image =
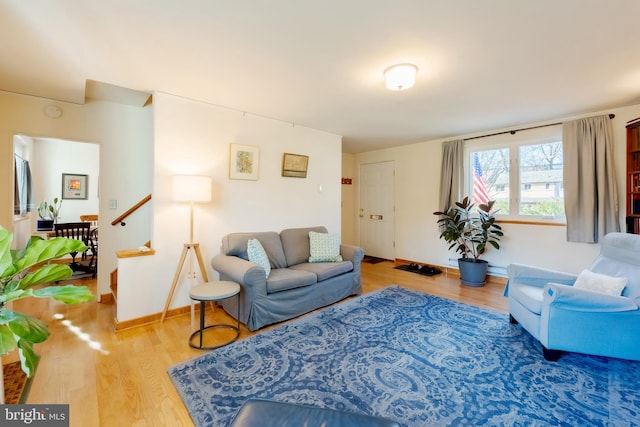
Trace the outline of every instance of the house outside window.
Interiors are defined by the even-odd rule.
[[[471,194],[476,203],[484,202],[482,194],[486,194],[490,200],[496,200],[494,207],[497,212],[497,216],[506,219],[526,221],[557,222],[564,221],[563,160],[561,134],[561,125],[516,132],[516,135],[506,134],[469,141],[465,147],[467,163],[465,169],[467,194]],[[481,192],[478,186],[484,186]],[[482,178],[480,182],[478,175]]]

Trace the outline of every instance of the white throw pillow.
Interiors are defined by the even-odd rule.
[[[574,284],[574,288],[577,288],[614,296],[620,296],[627,283],[627,278],[619,277],[614,277],[592,272],[588,270],[583,270],[578,276]]]
[[[340,254],[340,236],[336,234],[322,233],[312,232],[309,232],[310,246],[310,252],[309,263],[329,262],[335,262],[344,261]]]
[[[267,255],[264,249],[259,240],[255,239],[249,239],[247,243],[247,252],[249,260],[250,261],[260,266],[264,269],[266,274],[266,278],[268,278],[270,274],[271,268],[269,260]]]

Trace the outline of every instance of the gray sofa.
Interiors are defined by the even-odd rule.
[[[239,283],[241,287],[239,298],[230,298],[221,302],[226,312],[235,318],[238,312],[237,307],[238,299],[240,306],[240,321],[253,331],[268,325],[290,319],[313,310],[336,302],[352,295],[359,295],[362,291],[360,265],[364,255],[363,249],[355,246],[347,245],[340,245],[340,251],[343,261],[333,262],[309,263],[310,251],[309,232],[328,233],[325,227],[288,228],[279,233],[275,232],[234,233],[224,236],[222,240],[221,253],[211,259],[211,266],[220,274],[220,280],[229,280]],[[265,274],[265,269],[249,261],[247,250],[247,241],[253,238],[259,240],[268,257],[271,270],[268,279]]]

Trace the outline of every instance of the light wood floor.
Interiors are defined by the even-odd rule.
[[[193,426],[191,419],[166,371],[171,365],[202,355],[203,351],[190,348],[186,342],[191,332],[191,319],[189,314],[166,319],[164,323],[157,323],[115,333],[113,329],[113,306],[94,302],[68,306],[59,302],[33,299],[18,301],[14,308],[32,313],[48,323],[52,334],[46,342],[36,346],[36,352],[42,356],[26,403],[42,404],[69,403],[70,407],[70,426]],[[506,312],[506,300],[503,296],[503,282],[491,282],[481,289],[461,286],[458,277],[447,277],[446,272],[432,278],[394,269],[394,263],[389,261],[377,264],[363,264],[363,286],[365,294],[393,284],[467,303]],[[220,307],[213,310],[207,306],[207,322],[232,322]],[[254,334],[242,326],[240,339]],[[90,286],[95,293],[94,280],[75,281]],[[13,354],[2,361],[11,361]]]

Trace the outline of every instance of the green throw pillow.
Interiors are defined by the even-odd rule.
[[[344,261],[340,254],[340,236],[336,234],[309,232],[310,248],[309,263],[330,262],[335,262]]]
[[[249,239],[247,243],[247,252],[249,260],[250,261],[258,265],[264,269],[266,274],[266,278],[268,278],[270,273],[271,269],[270,263],[267,255],[264,249],[259,240],[255,239]]]

